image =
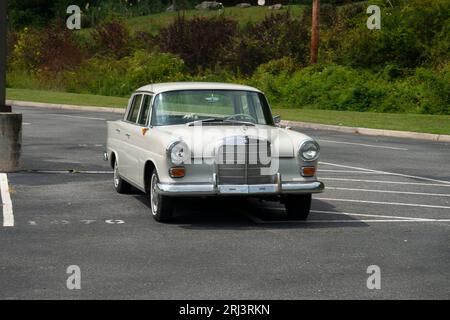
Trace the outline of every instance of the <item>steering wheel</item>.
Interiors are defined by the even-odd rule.
[[[255,118],[250,115],[246,114],[236,114],[226,117],[226,120],[242,120],[254,123],[258,122],[257,121]]]

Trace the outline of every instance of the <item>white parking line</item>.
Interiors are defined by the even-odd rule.
[[[46,115],[55,116],[65,117],[74,118],[84,119],[93,120],[102,121],[106,121],[106,119],[104,118],[87,117],[81,116],[67,115],[61,114],[48,114]]]
[[[311,210],[311,212],[318,213],[322,213],[336,215],[358,216],[366,217],[383,218],[398,220],[416,220],[425,221],[436,220],[434,219],[425,218],[405,217],[395,216],[381,215],[365,214],[357,213],[339,212],[333,211],[329,211]]]
[[[342,144],[355,145],[368,147],[377,148],[381,148],[395,150],[407,151],[409,150],[405,148],[395,147],[384,146],[367,144],[357,143],[347,142],[339,141],[327,140],[319,139],[319,142],[333,143],[338,144]]]
[[[407,223],[414,222],[450,222],[450,219],[438,219],[432,220],[434,219],[426,220],[402,220],[390,219],[386,220],[382,219],[378,220],[373,220],[370,219],[366,220],[308,220],[304,221],[298,220],[284,220],[268,221],[264,221],[260,224],[281,224],[292,223],[311,224],[328,223],[326,224],[335,223],[346,223],[344,224],[353,223],[384,223],[403,222],[401,223],[409,222]]]
[[[446,194],[426,193],[414,192],[400,191],[380,190],[367,189],[351,188],[332,187],[328,187],[325,189],[332,190],[353,191],[363,192],[384,193],[403,194],[416,195],[433,196],[446,197],[450,197],[450,194]]]
[[[338,170],[322,169],[318,169],[319,174],[321,172],[342,173],[350,173],[367,174],[385,175],[386,175],[386,173],[374,172],[366,171],[348,170]]]
[[[362,170],[369,172],[379,173],[382,174],[398,176],[403,177],[416,179],[421,180],[437,182],[444,184],[449,184],[450,186],[450,181],[439,180],[435,179],[417,176],[389,172],[376,170],[369,169],[365,168],[349,166],[324,162],[320,162],[320,164],[322,164],[339,167],[351,169]]]
[[[367,217],[391,219],[396,220],[415,220],[428,221],[432,220],[433,221],[437,219],[410,217],[397,216],[381,215],[368,214],[343,212],[331,211],[312,210],[309,212],[315,213],[319,213],[335,215],[357,216]],[[274,208],[260,208],[263,209],[279,211],[283,211],[284,213],[285,209],[283,208],[276,207]]]
[[[241,212],[252,221],[257,224],[276,224],[299,223],[305,224],[332,223],[381,223],[404,222],[450,222],[450,219],[431,219],[417,218],[403,217],[391,216],[377,215],[361,214],[341,212],[327,211],[321,211],[311,210],[311,212],[333,214],[337,215],[360,216],[370,217],[377,218],[385,218],[383,219],[366,219],[360,220],[356,219],[352,220],[345,220],[341,219],[333,220],[328,219],[326,220],[318,220],[320,219],[312,220],[301,221],[295,220],[263,220],[255,216],[255,215],[244,212]],[[284,210],[281,208],[269,208],[271,209]]]
[[[439,206],[433,205],[415,204],[407,203],[387,202],[372,201],[362,200],[346,199],[326,198],[317,198],[317,197],[313,199],[320,200],[328,201],[347,202],[365,203],[372,204],[395,205],[398,206],[405,206],[420,207],[429,208],[446,209],[450,209],[450,206]]]
[[[6,227],[13,227],[14,225],[14,218],[11,198],[10,195],[8,182],[6,173],[0,173],[0,191],[3,207],[3,226]]]
[[[342,178],[324,177],[320,177],[320,180],[342,181],[359,182],[371,183],[390,184],[408,185],[429,186],[450,187],[450,185],[442,184],[425,183],[411,182],[388,181],[376,180],[370,180],[354,179]]]

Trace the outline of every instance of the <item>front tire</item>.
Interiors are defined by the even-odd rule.
[[[312,196],[311,194],[306,194],[304,195],[288,195],[285,200],[285,204],[286,212],[290,220],[307,220],[310,212]]]
[[[159,222],[167,222],[171,221],[173,213],[173,204],[170,198],[166,196],[159,194],[157,187],[159,180],[156,170],[153,170],[151,175],[149,192],[150,198],[151,212],[154,219]]]
[[[117,192],[121,194],[126,194],[130,192],[131,188],[130,184],[129,184],[121,178],[119,171],[119,167],[118,164],[117,159],[115,159],[114,166],[114,187]]]

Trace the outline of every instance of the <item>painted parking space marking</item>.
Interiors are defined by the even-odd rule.
[[[430,221],[434,221],[437,219],[424,218],[410,217],[398,216],[382,215],[372,214],[354,213],[344,212],[332,211],[314,210],[309,211],[312,213],[326,214],[335,215],[356,216],[367,217],[376,218],[380,218],[398,220],[411,220]],[[281,211],[285,212],[284,208],[277,207],[275,208],[270,208],[267,210]]]
[[[383,175],[389,175],[386,173],[374,172],[366,171],[348,170],[341,170],[323,169],[318,169],[319,174],[321,172],[339,173],[349,173],[366,174]]]
[[[447,181],[429,178],[411,175],[397,173],[389,172],[385,171],[375,170],[359,167],[349,166],[338,164],[331,163],[327,162],[320,162],[318,163],[322,164],[338,167],[350,169],[361,170],[368,172],[371,172],[383,174],[396,176],[415,179],[429,181],[441,183],[450,185],[450,181]]]
[[[253,222],[257,224],[320,224],[341,223],[345,224],[354,223],[393,223],[414,222],[418,223],[422,222],[433,223],[450,222],[450,219],[436,219],[422,218],[400,217],[396,216],[374,215],[355,213],[328,211],[311,210],[311,213],[320,213],[337,215],[352,216],[370,217],[375,219],[317,219],[313,220],[311,219],[303,221],[299,220],[264,220],[251,213],[242,211],[240,212]],[[284,208],[269,208],[277,210],[284,211]]]
[[[390,184],[407,185],[428,186],[429,186],[450,187],[450,185],[445,184],[429,183],[409,182],[392,181],[376,180],[353,179],[347,178],[322,177],[321,178],[320,176],[320,180],[340,181],[359,182],[381,184]]]
[[[371,201],[367,200],[347,199],[327,198],[317,197],[313,199],[325,201],[348,202],[362,203],[373,204],[391,205],[400,206],[424,207],[425,208],[446,209],[450,209],[450,206],[441,206],[433,205],[417,204],[407,203],[391,202]]]
[[[446,197],[450,197],[450,194],[427,193],[417,192],[400,191],[382,190],[365,189],[355,188],[332,187],[326,187],[327,190],[331,190],[352,191],[362,192],[379,193],[387,193],[398,194],[419,195],[427,196]]]
[[[288,220],[266,221],[262,221],[261,224],[292,224],[290,223],[299,224],[318,224],[323,223],[327,224],[334,223],[340,223],[344,224],[355,223],[397,223],[409,223],[413,222],[417,223],[424,222],[450,222],[450,219],[418,220],[412,220],[380,219],[370,219],[366,220],[361,220],[307,220],[303,221],[299,220]]]
[[[8,181],[7,176],[8,175],[4,173],[0,173],[0,191],[2,203],[3,211],[3,226],[6,227],[13,227],[14,225],[14,221],[13,208],[11,199],[10,194]]]
[[[318,139],[318,141],[327,143],[340,144],[344,144],[362,146],[374,148],[380,148],[394,150],[404,151],[408,151],[408,149],[407,148],[395,147],[368,144],[356,143],[349,142],[337,141],[330,140]]]
[[[336,215],[357,216],[365,217],[380,218],[390,219],[401,220],[413,220],[428,221],[431,219],[427,218],[406,217],[401,216],[397,216],[379,215],[369,214],[357,213],[341,212],[331,211],[311,210],[311,212],[316,213],[329,214]],[[436,219],[432,219],[430,220],[434,220]]]
[[[74,220],[70,220],[62,219],[60,220],[55,219],[51,220],[42,221],[31,220],[26,222],[30,226],[40,226],[47,225],[56,226],[81,225],[92,225],[100,223],[102,224],[113,225],[122,225],[126,223],[125,220],[121,219],[112,219],[102,220],[90,219]]]

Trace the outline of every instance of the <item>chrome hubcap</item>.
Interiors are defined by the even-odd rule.
[[[117,188],[119,184],[119,174],[118,165],[117,161],[115,161],[114,172],[114,186]]]
[[[151,204],[152,214],[155,215],[156,215],[158,211],[158,207],[159,197],[157,191],[157,179],[158,181],[156,174],[153,174],[151,180]]]

